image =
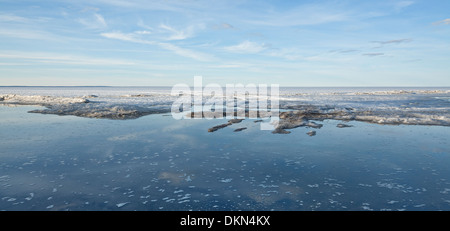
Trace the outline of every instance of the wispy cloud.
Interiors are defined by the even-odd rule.
[[[133,34],[126,34],[119,32],[109,32],[107,33],[101,33],[101,37],[102,36],[106,38],[121,40],[127,41],[131,42],[144,43],[144,42],[138,39],[137,40]],[[152,45],[155,43],[151,43]]]
[[[401,1],[396,3],[395,2],[395,6],[397,10],[399,10],[410,6],[416,3],[413,1]]]
[[[261,44],[253,42],[247,40],[239,44],[231,46],[228,46],[224,48],[227,51],[235,53],[244,53],[251,54],[258,53],[268,48],[268,46],[264,44]]]
[[[168,43],[157,43],[157,45],[164,49],[171,51],[181,56],[191,58],[200,61],[212,61],[216,59],[211,55],[204,53],[195,51],[188,49],[182,48],[172,44]]]
[[[399,39],[395,40],[381,41],[373,41],[373,43],[377,43],[381,45],[394,44],[407,43],[412,41],[412,39]]]
[[[46,17],[27,17],[19,16],[15,14],[7,13],[8,14],[0,13],[0,22],[13,23],[22,23],[26,24],[41,23],[48,22],[50,18]]]
[[[0,22],[19,22],[23,23],[25,22],[29,22],[31,21],[27,18],[19,16],[12,14],[0,14]]]
[[[333,50],[330,50],[329,53],[333,53],[346,54],[360,52],[360,50],[356,49],[337,49]]]
[[[112,32],[108,33],[101,33],[102,37],[119,40],[136,43],[151,45],[157,46],[163,49],[174,52],[176,54],[185,57],[191,58],[200,61],[210,61],[214,60],[214,57],[210,55],[205,53],[199,52],[184,48],[168,43],[148,40],[139,38],[139,34],[135,33],[126,34],[121,32]]]
[[[254,24],[269,26],[283,26],[281,27],[290,26],[315,25],[327,23],[336,22],[347,20],[349,16],[346,11],[340,11],[328,5],[314,4],[309,4],[297,7],[284,11],[275,11],[277,12],[270,11],[263,14],[255,15],[253,20],[247,20],[247,22]]]
[[[36,53],[32,52],[2,51],[0,53],[0,58],[4,58],[10,60],[17,60],[29,62],[48,63],[60,64],[81,65],[107,65],[105,66],[114,65],[134,65],[134,62],[127,61],[114,59],[93,58],[91,57],[81,56],[61,54],[51,53],[39,53],[41,52]]]
[[[375,43],[379,45],[375,47],[372,48],[381,48],[388,45],[397,45],[405,43],[408,43],[414,41],[411,39],[398,39],[394,40],[378,41],[372,41],[372,43]]]
[[[288,60],[297,60],[304,59],[304,58],[298,50],[299,49],[291,48],[272,48],[268,51],[264,53],[269,56],[274,57],[280,58]]]
[[[445,19],[441,21],[435,22],[434,21],[433,25],[450,25],[450,17],[449,19]]]
[[[97,13],[93,13],[90,17],[85,18],[81,18],[77,20],[80,23],[86,27],[90,29],[104,29],[108,27],[108,25],[105,20],[103,16]]]
[[[223,23],[219,24],[216,24],[211,27],[216,30],[220,30],[235,29],[235,27],[228,23]]]
[[[147,30],[143,30],[139,31],[135,31],[136,34],[143,35],[147,35],[152,34],[152,32]]]
[[[165,39],[168,40],[183,40],[188,38],[193,37],[194,33],[194,26],[190,26],[183,30],[178,30],[172,27],[165,24],[161,24],[159,27],[164,30],[170,32],[171,34],[170,36]]]
[[[127,8],[137,10],[145,10],[164,11],[178,13],[182,14],[187,12],[204,13],[207,11],[212,9],[211,5],[212,1],[208,0],[183,1],[175,0],[154,0],[150,1],[146,0],[97,0],[97,2],[101,2],[102,4],[109,5],[122,8]],[[214,8],[218,9],[222,9],[229,8],[233,6],[238,5],[242,1],[213,1]],[[90,3],[92,1],[86,1]]]
[[[212,65],[208,67],[213,68],[222,68],[226,69],[233,68],[240,68],[244,66],[240,64],[221,64],[219,65]]]
[[[103,16],[99,14],[96,13],[95,12],[94,17],[96,20],[96,21],[100,26],[105,27],[107,26],[107,24]]]
[[[374,57],[378,56],[382,56],[385,54],[383,53],[366,53],[361,55],[365,56]]]
[[[85,7],[85,8],[80,11],[83,12],[88,12],[93,11],[94,12],[98,12],[100,9],[96,7]]]
[[[44,31],[35,30],[27,29],[20,29],[4,28],[0,28],[0,35],[2,36],[16,38],[30,40],[37,40],[56,41],[60,41],[63,37]]]

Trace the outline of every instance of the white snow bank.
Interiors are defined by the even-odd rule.
[[[89,100],[79,97],[64,97],[46,96],[36,95],[28,96],[12,94],[9,94],[5,95],[0,95],[0,101],[4,103],[16,104],[43,105],[63,104],[84,103],[89,103]]]

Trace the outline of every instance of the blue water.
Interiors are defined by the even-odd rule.
[[[26,113],[38,107],[32,106],[7,107],[1,106],[0,114],[0,210],[348,210],[450,210],[450,131],[448,127],[430,126],[386,126],[357,122],[348,122],[355,127],[337,128],[338,121],[323,121],[324,126],[312,138],[306,134],[311,128],[296,128],[286,135],[273,134],[269,131],[261,131],[258,124],[249,119],[213,133],[207,133],[208,128],[223,123],[225,120],[175,120],[167,115],[152,115],[133,120],[109,120]],[[241,127],[249,128],[241,132],[232,131]]]

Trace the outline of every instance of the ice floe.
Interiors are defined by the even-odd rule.
[[[8,94],[6,95],[0,95],[0,102],[5,103],[11,104],[30,105],[47,105],[62,104],[85,103],[89,103],[89,100],[86,99],[81,97],[61,97],[49,96],[33,95],[29,96],[25,95]]]
[[[289,88],[280,91],[279,103],[281,111],[279,115],[280,120],[275,124],[273,133],[286,134],[290,133],[289,129],[301,127],[319,128],[323,125],[315,122],[324,120],[357,121],[380,124],[399,125],[427,125],[450,126],[450,103],[449,99],[450,90],[446,88],[428,89],[419,88],[415,89],[392,89],[388,88],[384,90],[379,88],[375,89],[330,89],[320,90],[296,88]],[[72,89],[69,91],[50,89],[47,95],[40,94],[42,90],[31,90],[19,88],[2,88],[0,92],[0,104],[7,105],[37,105],[42,106],[46,108],[29,111],[33,113],[64,115],[70,115],[91,118],[114,119],[120,120],[133,119],[152,114],[167,113],[171,112],[171,105],[177,98],[170,95],[170,89],[154,89],[150,91],[144,91],[144,89],[119,88],[115,89],[100,88],[89,91],[85,89],[78,92]],[[248,102],[244,101],[235,105],[233,109],[235,118],[247,118],[250,112],[255,109],[249,107]],[[186,117],[197,118],[221,118],[227,114],[219,112],[204,111],[200,113],[192,112]],[[261,118],[269,118],[272,114],[262,110],[256,110],[254,122],[262,122]],[[237,121],[230,122],[212,127],[208,131],[213,132],[239,122]],[[342,128],[352,126],[341,123],[336,126]],[[226,105],[228,99],[223,100],[225,106]],[[204,103],[209,99],[204,96]],[[22,94],[28,91],[28,95]]]

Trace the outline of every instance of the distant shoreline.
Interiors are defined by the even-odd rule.
[[[450,86],[280,86],[280,88],[450,88]],[[122,88],[145,88],[149,87],[156,88],[171,88],[174,86],[29,86],[14,85],[10,86],[0,86],[0,88],[15,87],[23,87],[27,88],[38,87],[38,88],[45,87],[55,88],[62,87],[62,88],[66,87],[83,88],[83,87],[90,88],[97,88],[95,87],[104,88],[115,88],[113,87]]]

